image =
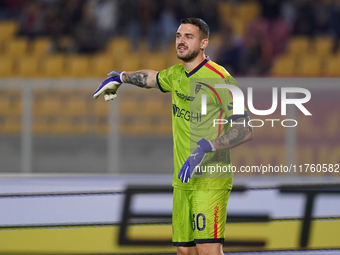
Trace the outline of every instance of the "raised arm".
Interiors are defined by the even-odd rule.
[[[122,80],[124,83],[128,83],[144,88],[157,88],[157,80],[156,76],[158,72],[153,70],[145,69],[141,70],[132,72],[124,72],[122,75]]]
[[[92,98],[98,98],[102,93],[106,101],[112,100],[117,97],[117,91],[119,87],[120,87],[122,83],[130,83],[139,87],[146,88],[157,88],[157,71],[144,69],[146,70],[141,70],[133,72],[118,72],[112,71],[107,75],[111,76],[102,82],[94,93]]]

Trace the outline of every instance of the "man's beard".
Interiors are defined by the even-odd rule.
[[[192,51],[190,54],[190,51],[187,55],[183,56],[179,56],[177,53],[177,57],[185,62],[188,62],[197,57],[199,53],[199,50],[195,51]]]

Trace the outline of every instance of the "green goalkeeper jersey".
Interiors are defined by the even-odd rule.
[[[185,70],[182,64],[175,65],[167,69],[160,71],[157,75],[157,82],[159,87],[162,92],[172,92],[172,121],[174,165],[173,186],[177,188],[188,190],[217,189],[232,189],[233,175],[231,168],[231,163],[230,150],[216,151],[207,154],[198,171],[188,183],[182,183],[178,176],[180,169],[190,154],[197,146],[197,142],[203,138],[207,140],[215,139],[225,134],[230,128],[230,121],[240,117],[233,115],[233,100],[231,92],[225,88],[215,88],[215,84],[229,84],[237,86],[235,79],[222,67],[213,62],[207,57],[196,67],[192,70]],[[202,105],[202,98],[206,97],[203,102],[206,110],[204,111]]]

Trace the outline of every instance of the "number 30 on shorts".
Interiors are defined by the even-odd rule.
[[[197,230],[199,231],[201,231],[205,230],[206,226],[206,216],[202,213],[198,213],[197,215],[193,214],[193,231],[195,231],[197,226]]]

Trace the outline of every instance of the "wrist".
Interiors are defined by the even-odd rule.
[[[198,142],[197,141],[197,145],[201,146],[200,147],[205,153],[210,152],[216,151],[216,150],[212,143],[210,142],[212,141],[208,141],[203,138]]]
[[[123,72],[120,72],[119,76],[121,84],[122,83],[124,83],[123,78],[123,73],[125,73],[125,71],[121,71]]]
[[[114,78],[115,81],[120,83],[124,83],[123,78],[123,73],[126,71],[118,72],[112,71],[107,74],[108,75]]]

